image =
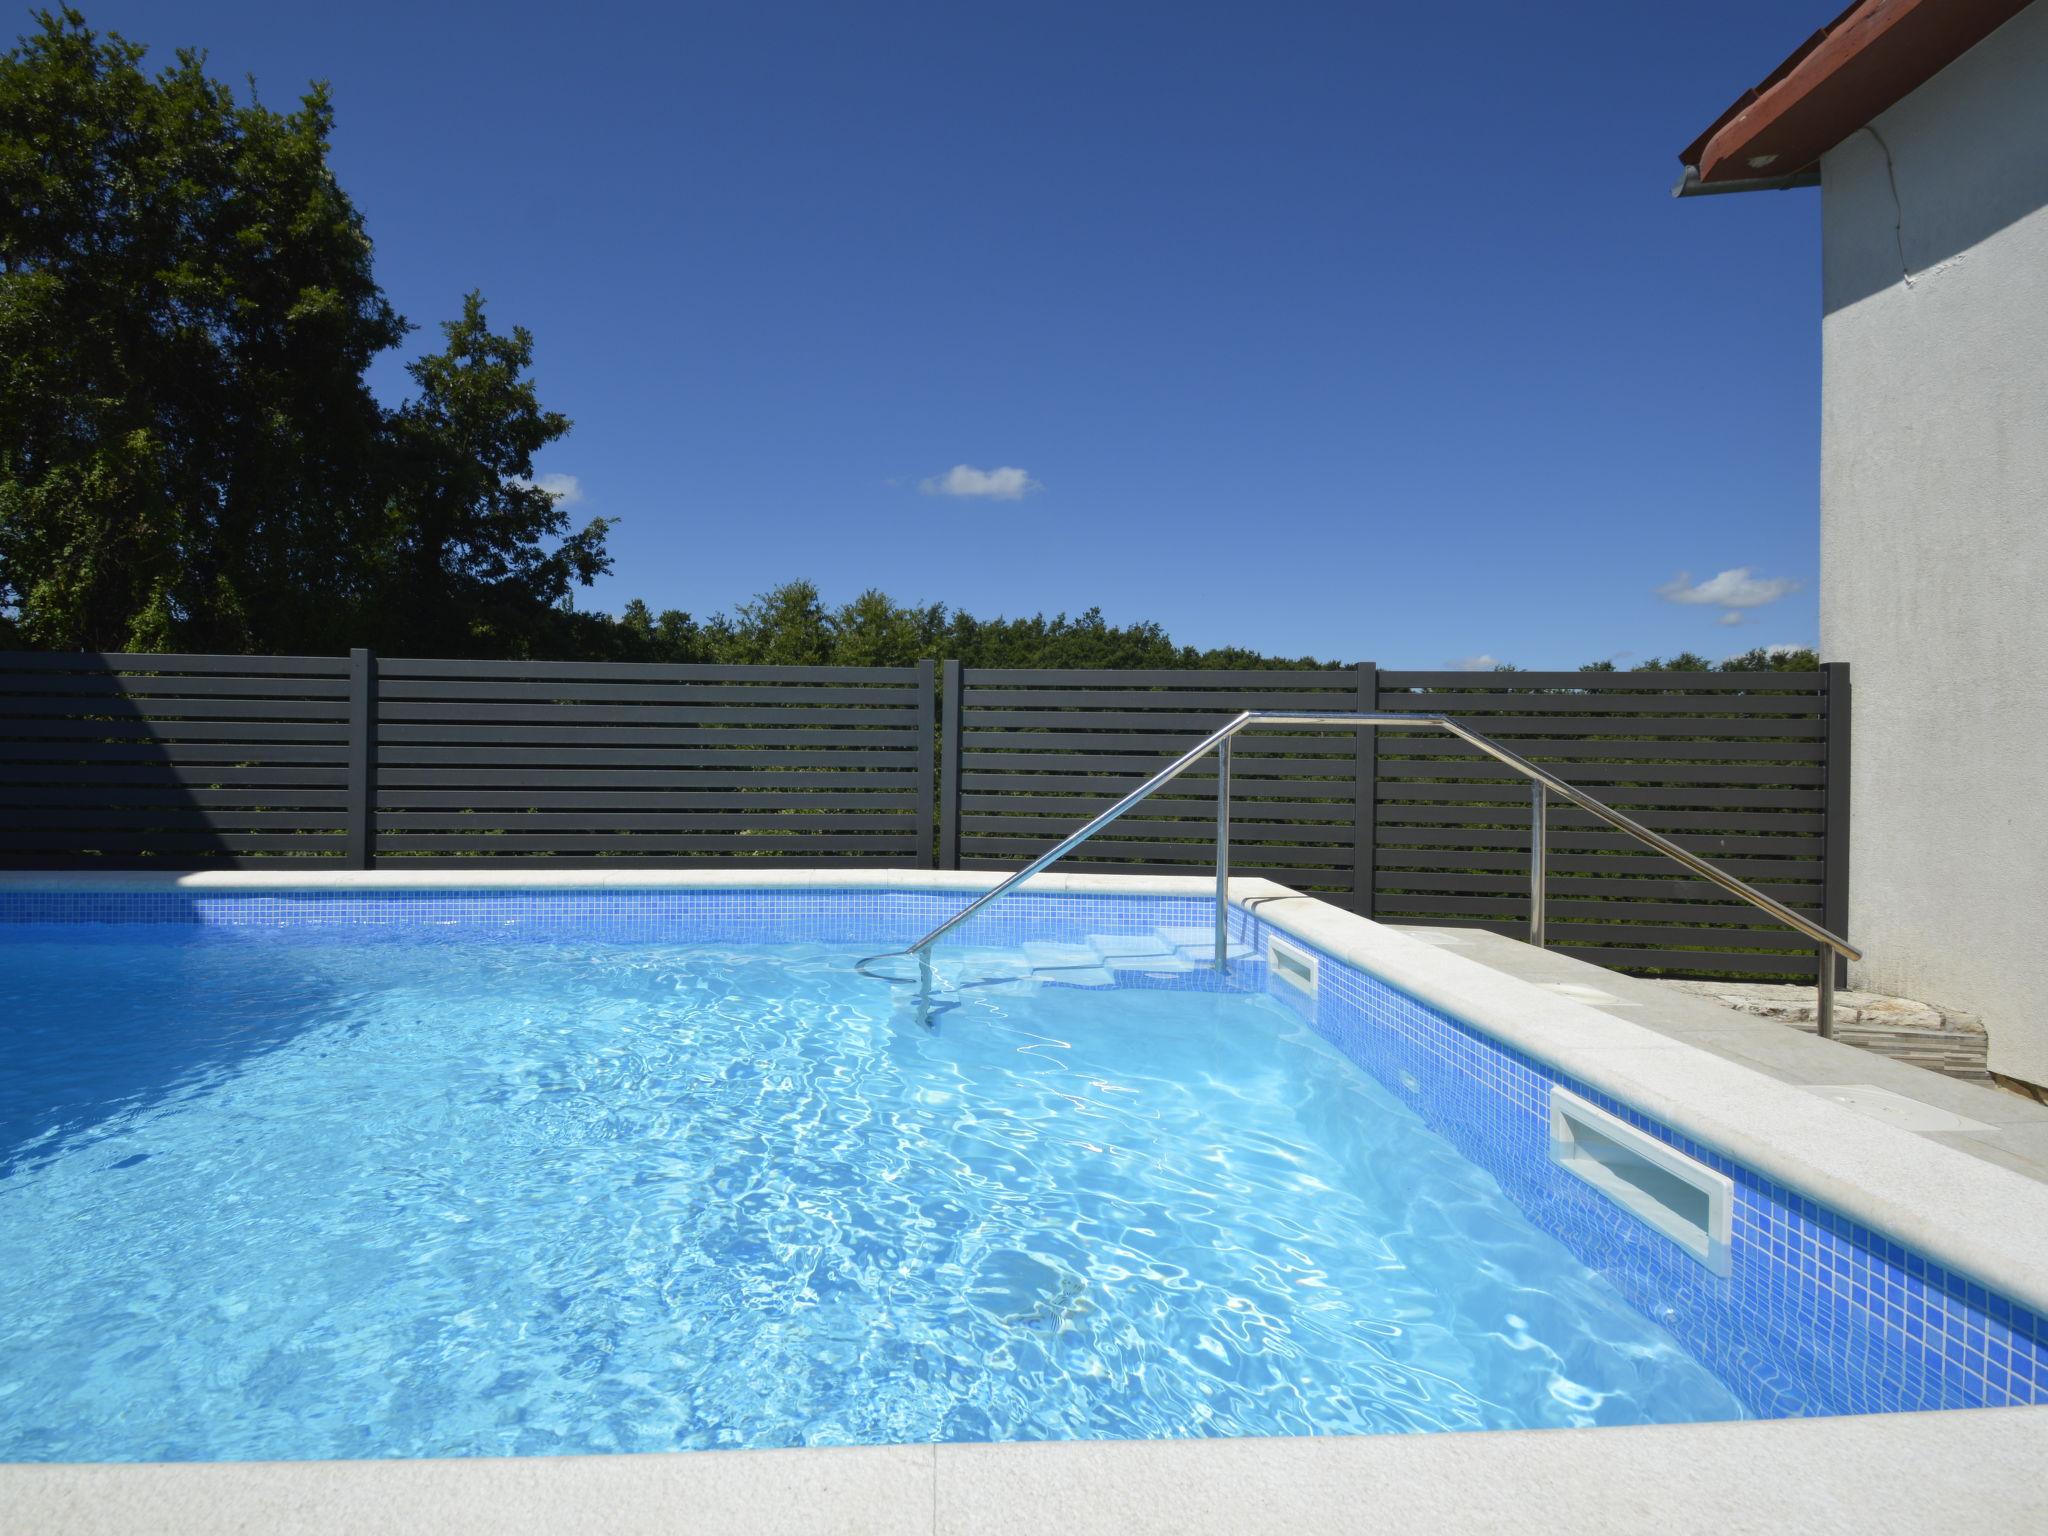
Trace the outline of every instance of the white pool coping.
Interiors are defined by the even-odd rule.
[[[1616,1532],[1810,1528],[1949,1530],[1965,1518],[1987,1532],[2047,1524],[2048,1407],[1650,1428],[1383,1437],[928,1447],[461,1461],[0,1467],[0,1532],[267,1530],[834,1531],[1203,1531],[1328,1528],[1496,1530],[1510,1523]],[[2038,1311],[2048,1313],[2048,1185],[1869,1118],[1792,1085],[1262,879],[1232,880],[1231,902],[1337,959],[1373,973],[1493,1038]],[[757,864],[675,871],[414,870],[0,873],[0,891],[366,891],[518,889],[818,889],[980,891],[1002,877],[984,872],[849,869],[765,870]],[[1031,893],[1202,897],[1215,889],[1205,878],[1046,874],[1025,886]]]
[[[1504,1531],[1571,1531],[1576,1536],[1715,1536],[1786,1531],[1991,1536],[2048,1528],[2048,1407],[1820,1419],[1434,1435],[866,1447],[540,1458],[337,1462],[0,1466],[0,1532],[39,1536],[212,1536],[225,1531],[267,1536],[779,1536],[808,1532],[841,1536],[1246,1536],[1250,1533],[1495,1536]]]

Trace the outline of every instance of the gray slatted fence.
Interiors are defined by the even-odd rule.
[[[1833,667],[1808,673],[1381,673],[1378,708],[1452,715],[1796,909],[1837,925],[1845,921],[1842,847],[1847,817],[1828,817],[1830,786],[1846,783],[1847,735],[1844,715],[1846,678]],[[1439,732],[1378,731],[1374,914],[1384,920],[1476,925],[1526,935],[1531,802],[1528,781]],[[1549,816],[1547,912],[1549,946],[1613,968],[1748,977],[1805,976],[1814,962],[1809,942],[1570,805],[1553,805]]]
[[[193,867],[347,856],[349,760],[349,663],[336,658],[57,653],[0,653],[0,863],[13,867]]]
[[[480,856],[564,867],[760,856],[810,864],[932,865],[934,683],[931,663],[905,668],[747,667],[393,660],[379,663],[376,683],[375,856],[379,862],[434,856]]]
[[[958,669],[949,664],[947,721],[959,721],[957,749],[948,743],[940,846],[959,868],[1014,867],[1107,806],[1218,725],[1244,709],[1369,710],[1376,673],[1369,665],[1338,671],[1159,671]],[[1266,876],[1362,910],[1370,896],[1369,863],[1361,861],[1361,833],[1370,828],[1371,748],[1357,733],[1252,731],[1237,737],[1233,752],[1233,870]],[[1098,835],[1060,866],[1075,871],[1190,873],[1213,868],[1215,776],[1203,763]]]
[[[444,858],[620,868],[763,856],[802,863],[1005,869],[1031,858],[1240,709],[1417,711],[1457,716],[1784,900],[1846,933],[1848,669],[1801,674],[1382,673],[1370,665],[1331,671],[944,670],[942,735],[932,666],[866,669],[381,660],[359,651],[346,658],[0,653],[0,867],[190,867],[327,859],[349,866]],[[1526,930],[1529,803],[1526,783],[1443,735],[1387,728],[1356,733],[1262,731],[1236,741],[1232,864],[1384,919]],[[1620,969],[1747,977],[1806,975],[1805,943],[1569,806],[1553,808],[1548,853],[1551,944]],[[1206,763],[1098,837],[1064,868],[1197,874],[1213,868],[1214,768]]]

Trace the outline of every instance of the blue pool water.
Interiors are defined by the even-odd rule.
[[[625,941],[551,934],[73,924],[0,928],[0,1460],[216,1459],[526,1454],[915,1441],[1447,1430],[1739,1418],[1745,1405],[1665,1330],[1510,1203],[1495,1180],[1289,1008],[1259,992],[1010,984],[966,988],[932,1031],[850,963],[874,944]]]

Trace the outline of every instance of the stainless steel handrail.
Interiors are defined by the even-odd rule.
[[[1219,971],[1227,968],[1228,915],[1230,741],[1241,731],[1254,727],[1363,729],[1376,727],[1433,728],[1449,733],[1532,781],[1531,944],[1545,944],[1545,845],[1547,794],[1556,794],[1806,936],[1818,946],[1819,1033],[1832,1035],[1835,958],[1861,959],[1861,952],[1840,936],[1506,748],[1446,716],[1413,714],[1308,714],[1246,710],[1026,866],[987,891],[910,946],[862,960],[861,967],[880,960],[911,956],[919,960],[921,989],[928,995],[931,982],[930,947],[953,928],[1064,856],[1215,750],[1218,754],[1215,949],[1214,965]]]

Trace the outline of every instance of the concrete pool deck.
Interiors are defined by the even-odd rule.
[[[381,1536],[430,1531],[455,1536],[793,1536],[797,1533],[873,1536],[1210,1536],[1265,1532],[1482,1533],[1569,1530],[1581,1536],[1737,1536],[1748,1532],[1999,1533],[2048,1529],[2048,1407],[1787,1421],[1406,1436],[916,1446],[494,1460],[15,1466],[0,1468],[0,1532],[8,1536],[218,1536]]]
[[[1616,973],[1572,957],[1483,930],[1400,925],[1398,930],[1428,944],[1742,1066],[1784,1083],[1804,1088],[1876,1088],[1880,1094],[1830,1095],[1835,1101],[1907,1132],[2048,1182],[2048,1107],[1994,1087],[1989,1080],[1972,1082],[1885,1057],[1839,1040],[1827,1041],[1782,1021],[1732,1010],[1708,997],[1677,990],[1663,983]]]
[[[591,1531],[1182,1532],[1292,1530],[1496,1531],[1509,1526],[1601,1532],[2024,1530],[2048,1527],[2048,1406],[1850,1418],[1398,1437],[920,1446],[529,1459],[0,1467],[0,1536],[71,1532]],[[1780,1181],[2038,1310],[2048,1311],[2048,1107],[1876,1058],[1646,983],[1640,985],[1572,959],[1471,930],[1400,932],[1261,880],[1232,881],[1232,903]],[[676,873],[375,870],[356,874],[0,875],[0,890],[312,891],[798,887],[975,892],[999,875],[924,871],[764,871],[758,866]],[[1026,887],[1035,893],[1199,896],[1214,890],[1203,878],[1048,875]],[[1818,1094],[1813,1087],[1877,1089],[1907,1106]]]

